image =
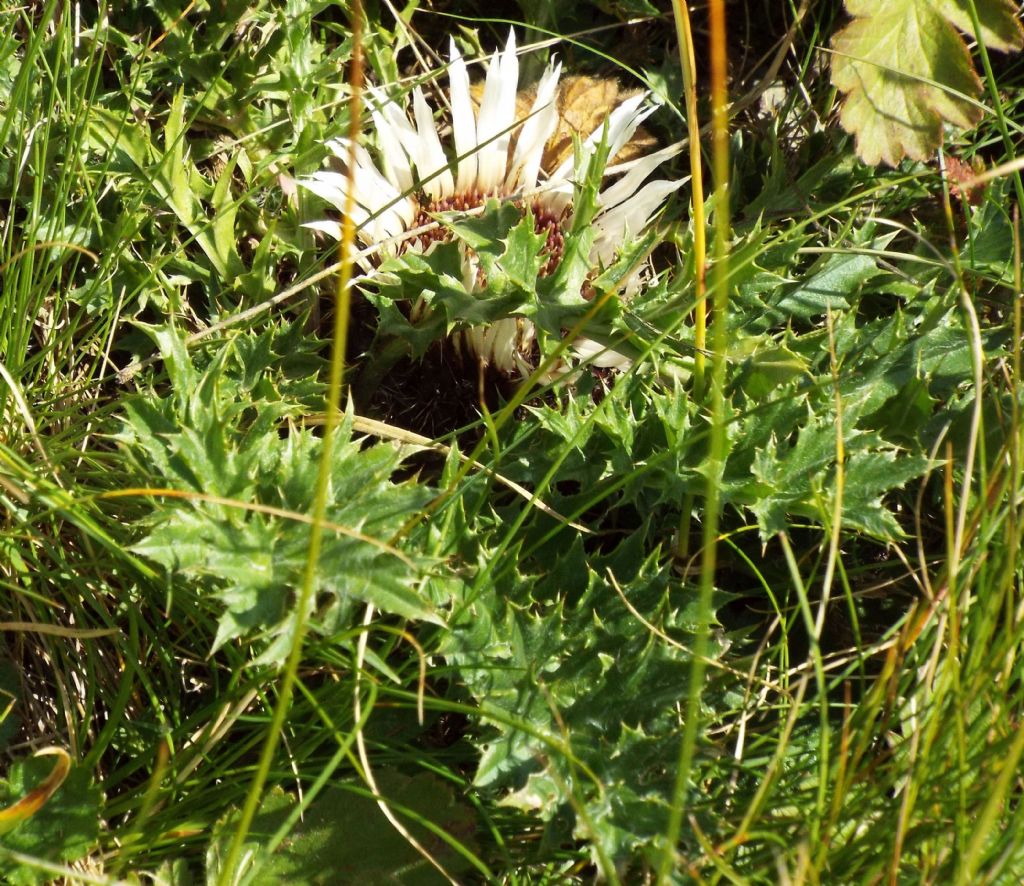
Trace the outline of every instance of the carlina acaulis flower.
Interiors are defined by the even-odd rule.
[[[357,146],[353,179],[357,236],[365,246],[378,246],[376,253],[385,257],[411,250],[426,251],[452,235],[442,226],[410,235],[430,223],[437,212],[474,210],[493,197],[530,207],[537,232],[546,236],[544,274],[554,271],[562,257],[564,233],[572,227],[574,184],[604,138],[609,159],[619,155],[654,108],[644,93],[626,94],[590,132],[580,133],[582,148],[550,169],[542,169],[556,136],[565,137],[557,103],[561,63],[551,62],[536,86],[532,103],[524,115],[519,90],[519,67],[514,32],[510,32],[505,51],[495,52],[488,64],[482,94],[472,92],[466,64],[452,39],[448,69],[451,136],[446,152],[432,111],[420,87],[413,88],[410,110],[407,99],[391,100],[378,88],[370,91],[369,107],[376,134],[377,160],[363,146]],[[611,264],[624,246],[643,233],[650,220],[682,180],[645,182],[661,163],[679,151],[676,145],[616,165],[614,179],[600,189],[592,225],[595,234],[590,257],[595,269]],[[509,377],[533,370],[535,329],[526,317],[508,317],[485,327],[468,328],[456,334],[456,346]],[[298,180],[298,184],[344,212],[349,179],[347,173],[324,169]],[[599,366],[623,366],[629,362],[623,356],[584,338],[572,342],[573,352]],[[464,255],[463,283],[469,292],[486,297],[486,282],[468,248]],[[631,298],[650,271],[641,267],[620,284],[620,297]],[[329,151],[344,164],[349,156],[349,142],[340,138],[326,143]],[[340,239],[340,222],[320,219],[306,225]]]

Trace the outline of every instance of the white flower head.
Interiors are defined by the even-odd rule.
[[[353,174],[323,170],[298,180],[298,184],[344,213],[351,179],[355,206],[353,217],[359,241],[386,257],[413,250],[427,252],[441,239],[450,239],[446,229],[418,230],[430,225],[436,212],[475,210],[491,198],[530,206],[538,233],[547,232],[548,259],[541,273],[551,273],[561,259],[562,232],[572,228],[574,188],[603,139],[607,145],[607,158],[614,158],[630,141],[645,118],[654,110],[642,93],[621,101],[595,131],[581,134],[582,148],[550,171],[542,168],[543,155],[559,124],[557,101],[561,64],[552,61],[538,83],[532,107],[523,115],[517,108],[519,69],[514,35],[511,31],[505,48],[490,58],[478,107],[473,100],[466,64],[452,39],[448,72],[452,138],[446,154],[431,108],[419,86],[412,90],[412,102],[390,100],[381,89],[370,89],[369,108],[377,138],[377,160],[357,145]],[[592,224],[594,235],[590,258],[596,268],[610,264],[625,245],[641,234],[667,197],[683,184],[682,180],[645,182],[661,163],[679,151],[676,145],[615,167],[620,176],[600,191]],[[511,317],[484,327],[465,329],[455,338],[458,346],[505,375],[526,374],[533,368],[535,330],[528,318]],[[577,355],[597,365],[620,367],[629,363],[623,356],[581,338],[572,344]],[[464,282],[468,290],[485,297],[487,285],[468,249],[464,254]],[[347,139],[334,139],[326,146],[343,164],[349,161],[350,145]],[[306,225],[340,239],[342,226],[335,220],[320,220]],[[642,271],[621,282],[622,297],[630,297],[642,283]]]

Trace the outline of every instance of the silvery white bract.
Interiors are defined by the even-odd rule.
[[[451,40],[449,72],[452,144],[446,155],[432,112],[419,86],[412,91],[412,115],[404,102],[391,101],[379,90],[370,90],[370,110],[376,131],[379,156],[376,162],[363,146],[355,146],[354,219],[359,240],[386,257],[410,250],[427,251],[449,232],[431,225],[433,212],[474,210],[492,197],[530,204],[538,231],[547,231],[550,273],[561,256],[562,232],[572,227],[574,183],[582,176],[602,139],[606,139],[609,158],[615,158],[653,109],[642,94],[627,98],[611,111],[605,124],[586,136],[581,151],[546,174],[541,165],[545,147],[558,128],[557,91],[561,64],[549,64],[538,85],[532,109],[517,120],[518,64],[514,34],[510,33],[505,50],[491,57],[479,106],[475,113],[465,61]],[[612,263],[621,247],[642,232],[656,211],[683,181],[644,181],[662,162],[680,150],[673,146],[613,168],[617,178],[599,193],[591,259],[595,269]],[[526,374],[533,368],[534,326],[525,318],[513,317],[461,332],[455,343],[505,375]],[[298,184],[345,212],[349,177],[346,173],[324,170],[298,180]],[[591,341],[578,338],[572,345],[577,356],[599,366],[626,366],[628,359]],[[486,298],[486,283],[471,253],[464,251],[464,284],[468,291]],[[646,269],[640,268],[620,285],[622,297],[630,298],[642,284]],[[306,225],[340,240],[341,223],[323,219]],[[349,140],[336,138],[327,146],[342,163],[349,162]],[[372,264],[363,256],[364,269],[372,273]]]

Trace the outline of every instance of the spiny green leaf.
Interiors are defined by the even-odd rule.
[[[450,226],[457,237],[472,251],[481,266],[485,290],[472,294],[475,299],[482,302],[501,301],[526,309],[523,313],[532,314],[531,306],[540,268],[543,263],[541,256],[546,244],[546,236],[535,232],[532,213],[523,211],[511,203],[499,203],[491,200],[483,216],[453,221]],[[480,322],[460,314],[459,319],[473,324]]]
[[[476,253],[495,257],[503,253],[502,243],[507,237],[510,231],[522,221],[523,213],[511,202],[500,202],[493,198],[487,201],[483,214],[477,216],[441,215],[441,220],[454,232],[457,237]]]
[[[577,818],[576,833],[601,842],[608,854],[619,857],[663,828],[673,762],[678,752],[679,721],[676,705],[686,696],[691,660],[685,644],[697,628],[692,598],[674,586],[670,568],[641,531],[630,536],[607,555],[588,555],[578,539],[551,562],[545,561],[540,575],[517,575],[482,591],[471,609],[455,614],[443,648],[471,692],[492,716],[496,732],[484,738],[476,783],[509,789],[505,802],[552,820],[584,804],[593,833]],[[608,798],[625,790],[637,803],[628,808]],[[664,633],[660,638],[636,618],[630,606]],[[629,607],[620,599],[614,585],[627,589]],[[720,651],[712,642],[710,655]],[[680,643],[665,642],[664,634]]]
[[[238,206],[231,194],[231,183],[240,154],[235,153],[230,156],[222,171],[212,191],[211,202],[214,216],[210,241],[210,245],[216,257],[216,265],[233,278],[246,270],[238,253],[235,228]]]
[[[783,345],[776,344],[769,339],[766,343],[759,337],[742,343],[749,354],[744,361],[739,373],[737,383],[747,398],[753,401],[761,401],[774,390],[788,382],[809,375],[809,365],[806,359]]]
[[[883,497],[888,492],[923,474],[928,468],[928,459],[894,449],[854,452],[845,466],[845,481],[842,503],[842,522],[847,528],[862,531],[877,538],[898,538],[903,532],[891,510],[884,506]]]
[[[262,660],[278,664],[286,654],[294,626],[294,589],[299,584],[308,549],[309,526],[304,517],[315,494],[321,440],[306,428],[281,435],[281,419],[300,406],[282,395],[263,368],[274,352],[270,342],[244,344],[236,353],[226,347],[202,372],[196,369],[174,330],[166,329],[156,336],[174,369],[170,396],[142,395],[127,410],[126,430],[121,439],[137,460],[156,468],[170,488],[196,493],[196,497],[157,499],[147,535],[134,548],[172,573],[188,575],[219,608],[219,625],[214,647],[261,632]],[[366,446],[351,437],[351,424],[343,423],[331,465],[331,493],[318,573],[318,610],[311,629],[325,635],[346,632],[354,606],[363,601],[401,617],[439,622],[434,603],[420,594],[418,584],[428,561],[389,548],[385,543],[434,494],[426,484],[392,480],[404,457],[388,444]],[[229,501],[222,503],[203,499],[210,494]]]
[[[835,311],[849,307],[849,297],[853,296],[864,283],[881,273],[873,256],[858,253],[830,255],[801,282],[785,291],[775,306],[776,310],[784,316],[807,318],[824,316],[829,310]],[[892,237],[887,237],[870,245],[874,248],[882,248]]]
[[[100,109],[90,116],[89,136],[104,153],[112,152],[119,159],[127,159],[134,172],[148,178],[153,190],[200,246],[213,269],[222,280],[232,279],[243,267],[226,226],[233,223],[231,210],[228,206],[227,180],[222,177],[220,194],[215,195],[189,155],[186,139],[186,122],[184,92],[179,90],[172,101],[163,133],[163,150],[153,144],[149,132],[126,112],[119,115]],[[212,226],[201,201],[212,195],[217,203],[218,219]]]
[[[757,518],[762,538],[766,539],[786,528],[788,515],[799,515],[826,522],[831,514],[836,495],[836,424],[823,418],[808,423],[801,429],[793,446],[787,449],[775,442],[759,451],[754,460],[753,473],[757,481],[756,499],[750,506]],[[842,495],[842,523],[845,528],[860,530],[884,539],[898,538],[902,531],[892,514],[884,507],[883,496],[924,472],[929,464],[927,458],[902,452],[881,439],[878,435],[844,429],[844,446],[849,452]]]

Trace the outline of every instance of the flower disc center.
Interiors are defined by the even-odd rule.
[[[545,243],[540,255],[545,259],[539,270],[539,276],[547,276],[556,270],[563,256],[565,243],[562,225],[569,211],[554,212],[537,200],[532,200],[530,207],[533,216],[535,233],[545,237]],[[450,212],[465,212],[483,206],[486,197],[475,190],[436,200],[422,199],[418,201],[419,208],[413,223],[413,229],[433,224],[435,214]],[[441,224],[419,234],[417,241],[421,249],[425,250],[434,242],[450,242],[452,233]],[[516,201],[515,206],[522,208],[522,202]]]

